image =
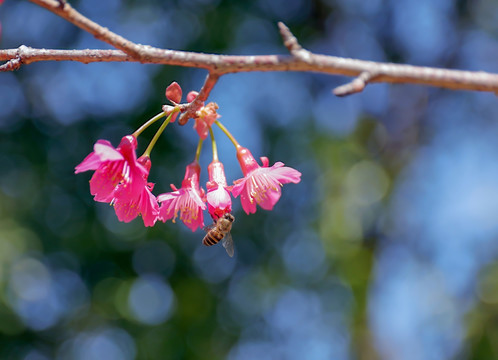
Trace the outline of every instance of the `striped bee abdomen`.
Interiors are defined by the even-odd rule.
[[[212,229],[206,234],[203,240],[203,244],[206,246],[211,246],[216,244],[223,239],[224,235],[224,234],[220,232],[215,229]]]

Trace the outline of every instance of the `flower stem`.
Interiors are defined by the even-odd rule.
[[[174,109],[168,116],[164,121],[150,142],[146,150],[145,151],[142,156],[145,156],[150,157],[150,154],[157,141],[164,130],[170,121],[172,117],[175,112],[179,111],[179,108],[178,110]]]
[[[235,139],[231,133],[226,129],[224,125],[223,125],[217,120],[215,120],[216,125],[222,130],[231,141],[237,149],[238,148],[240,147],[240,145]]]
[[[166,115],[166,113],[162,112],[156,115],[141,126],[135,131],[132,135],[136,138],[146,129],[155,122]]]
[[[195,163],[196,161],[198,164],[199,160],[201,151],[203,142],[203,139],[201,138],[200,137],[196,151],[195,159]]]
[[[213,162],[217,162],[218,160],[218,155],[216,141],[215,141],[213,132],[210,126],[209,130],[212,144],[213,158]]]

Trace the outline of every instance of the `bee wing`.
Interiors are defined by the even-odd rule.
[[[234,253],[234,246],[231,234],[229,231],[222,240],[222,245],[225,249],[227,253],[230,257],[233,257]]]
[[[208,232],[216,226],[216,223],[212,224],[202,227],[204,228],[202,229],[206,232]]]

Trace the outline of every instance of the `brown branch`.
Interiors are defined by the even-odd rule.
[[[146,54],[143,50],[144,46],[139,45],[132,42],[102,26],[92,21],[78,12],[69,4],[63,0],[29,0],[32,2],[58,15],[66,20],[91,34],[96,38],[103,41],[124,52],[140,60],[146,60]]]
[[[81,50],[66,50],[44,49],[37,49],[21,45],[18,49],[12,49],[0,50],[0,61],[8,61],[16,59],[20,61],[24,65],[36,62],[47,61],[74,61],[84,63],[86,64],[96,62],[126,62],[139,61],[119,50],[95,50],[91,49]]]
[[[120,62],[133,62],[138,61],[144,63],[170,65],[207,69],[209,74],[198,96],[193,103],[186,106],[179,122],[184,123],[197,109],[202,101],[206,100],[208,95],[220,76],[230,73],[261,71],[294,71],[315,72],[356,77],[352,82],[334,89],[334,94],[342,96],[362,91],[368,82],[408,83],[463,90],[488,91],[498,94],[498,74],[444,69],[376,62],[315,54],[301,47],[296,38],[282,22],[278,24],[283,41],[291,55],[232,56],[187,52],[162,49],[136,44],[95,23],[79,13],[63,0],[29,0],[60,16],[79,27],[120,50],[57,50],[37,49],[21,46],[17,49],[0,50],[0,60],[8,61],[0,67],[0,71],[10,71],[18,69],[22,65],[42,61],[75,61],[86,63],[115,61]]]
[[[310,53],[309,59],[305,61],[292,56],[278,55],[234,56],[198,53],[150,48],[144,47],[149,55],[147,60],[139,60],[144,63],[170,65],[197,68],[203,68],[215,73],[219,76],[230,73],[261,71],[292,71],[313,72],[356,77],[363,73],[378,74],[368,82],[408,83],[433,86],[456,90],[488,91],[498,93],[498,74],[483,72],[453,70],[387,63],[375,62]],[[17,59],[23,64],[28,64],[41,61],[75,61],[84,63],[105,62],[133,62],[140,61],[118,50],[60,50],[38,49],[26,47],[20,54],[19,49],[12,49],[0,50],[0,61],[6,61]],[[16,70],[13,67],[2,71]]]

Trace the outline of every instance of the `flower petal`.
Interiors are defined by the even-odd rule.
[[[75,168],[75,174],[76,174],[90,170],[94,170],[98,169],[102,162],[99,156],[93,152],[92,152],[78,165]]]
[[[131,201],[126,201],[125,199],[121,199],[115,201],[113,205],[117,216],[119,220],[126,223],[130,222],[136,218],[139,214],[139,209],[136,203]]]
[[[75,167],[75,173],[79,173],[90,170],[97,170],[104,162],[109,161],[117,161],[125,159],[117,150],[113,148],[110,142],[106,140],[98,140],[94,145],[94,151],[87,156],[80,164]]]
[[[142,216],[143,220],[145,226],[153,226],[157,220],[159,213],[159,207],[156,198],[149,189],[148,187],[145,187],[141,197],[140,204],[140,212]]]
[[[100,202],[109,202],[112,200],[114,191],[122,179],[121,170],[123,163],[119,162],[117,163],[110,163],[105,166],[100,168],[95,172],[90,181],[90,193],[94,196],[94,200]]]
[[[124,160],[124,158],[122,154],[116,149],[112,146],[110,142],[106,140],[99,140],[95,143],[94,147],[94,151],[96,155],[98,155],[102,162],[103,161],[115,161]]]
[[[243,209],[248,215],[256,212],[256,203],[249,193],[247,189],[248,188],[243,188],[243,190],[240,194],[240,198]]]
[[[226,213],[230,213],[232,209],[231,204],[232,206],[231,199],[229,192],[222,186],[218,186],[217,188],[212,190],[207,193],[208,210],[211,216],[215,220],[222,216]]]
[[[281,191],[280,187],[272,189],[268,189],[265,193],[265,196],[261,198],[258,202],[258,206],[259,204],[263,209],[268,210],[272,210],[275,204],[277,203],[281,196]]]
[[[244,189],[245,188],[246,178],[242,178],[234,181],[234,185],[232,187],[232,191],[231,189],[232,194],[235,198],[239,196]]]
[[[290,182],[295,183],[299,183],[301,179],[301,173],[298,171],[292,168],[283,166],[283,168],[281,165],[276,167],[277,164],[281,164],[284,165],[281,163],[276,163],[275,165],[270,168],[271,172],[271,176],[275,177],[281,184],[289,183]]]

